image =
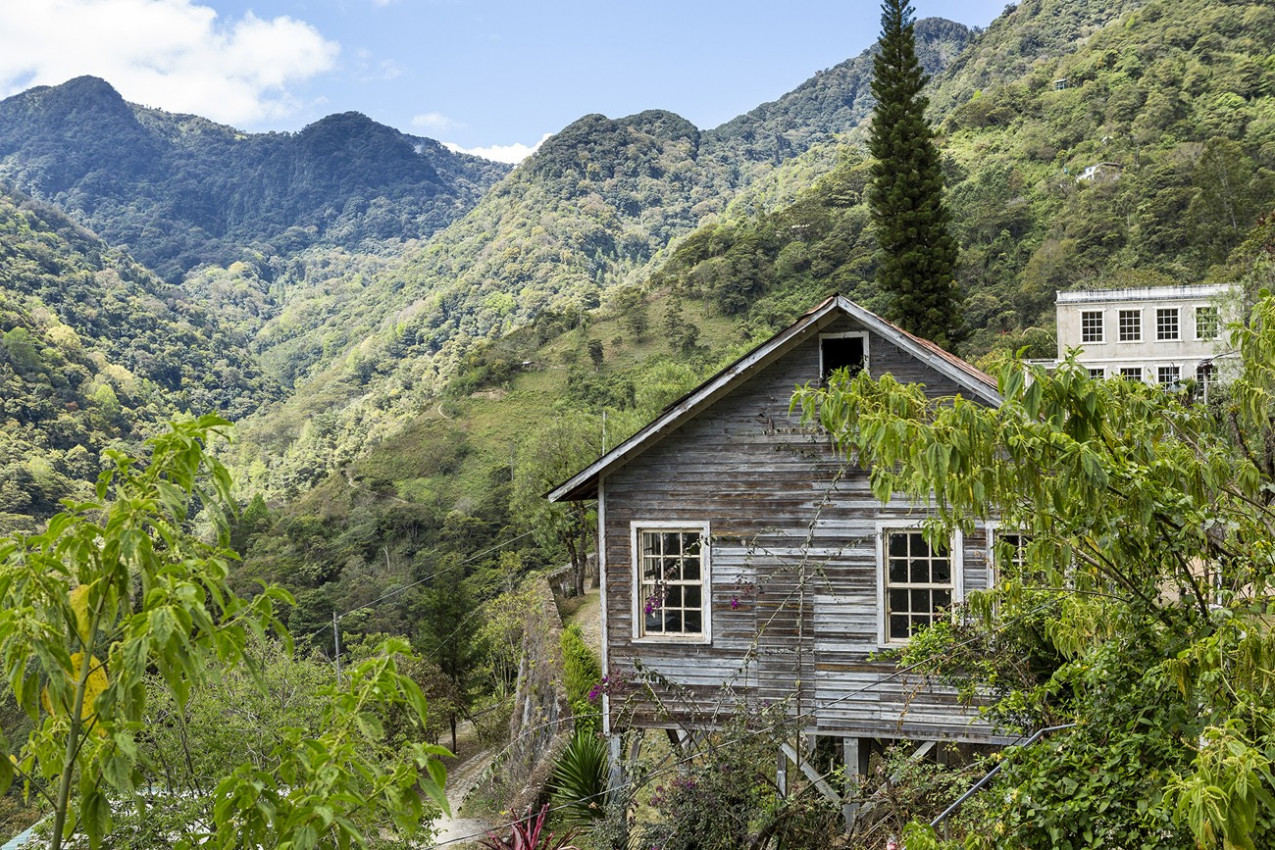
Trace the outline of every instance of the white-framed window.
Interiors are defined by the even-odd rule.
[[[999,581],[1004,567],[1014,565],[1016,574],[1021,576],[1025,560],[1028,536],[1021,531],[1013,528],[1003,528],[997,523],[987,525],[987,556],[989,568],[989,584],[994,584]]]
[[[706,643],[711,642],[711,549],[708,522],[648,521],[631,523],[631,542],[634,570],[634,640]]]
[[[1141,367],[1121,367],[1119,371],[1121,379],[1142,381],[1142,371]]]
[[[1100,310],[1093,311],[1081,311],[1080,323],[1082,343],[1104,343],[1104,313]]]
[[[1089,378],[1095,380],[1101,380],[1105,378],[1105,369],[1100,367],[1098,368],[1088,368],[1088,374]]]
[[[1172,388],[1179,384],[1180,374],[1180,370],[1178,366],[1174,365],[1168,365],[1157,367],[1157,381],[1160,386],[1164,388]]]
[[[1131,342],[1142,341],[1142,319],[1140,310],[1118,310],[1118,325],[1119,341],[1124,342]]]
[[[826,384],[829,377],[836,370],[846,368],[851,376],[869,367],[868,334],[863,331],[821,334],[819,338],[820,350],[820,384]]]
[[[931,546],[923,529],[918,525],[884,523],[878,526],[878,583],[880,600],[879,640],[882,645],[903,643],[918,631],[946,617],[952,606],[963,598],[961,535],[958,531],[947,546]]]
[[[1178,308],[1156,308],[1156,337],[1158,341],[1171,341],[1180,339],[1180,325]]]
[[[1203,305],[1195,307],[1195,339],[1200,340],[1208,340],[1217,338],[1220,331],[1220,320],[1217,306]]]

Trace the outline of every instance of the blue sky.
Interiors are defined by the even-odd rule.
[[[648,0],[641,2],[550,0],[534,3],[482,0],[8,0],[0,3],[0,96],[88,73],[106,78],[130,101],[204,116],[248,131],[294,131],[330,113],[354,110],[402,130],[503,159],[516,159],[545,137],[591,111],[618,117],[654,107],[676,111],[703,129],[713,127],[793,89],[814,73],[860,53],[879,31],[879,4],[852,0],[788,0],[784,3],[749,0]],[[913,0],[917,18],[937,16],[984,27],[1004,9],[1004,0]]]

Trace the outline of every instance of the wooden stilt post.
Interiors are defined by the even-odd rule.
[[[842,812],[845,830],[848,835],[853,832],[859,806],[857,802],[850,801],[851,795],[857,795],[862,777],[861,770],[860,739],[856,737],[848,737],[843,739],[843,756],[845,771]]]

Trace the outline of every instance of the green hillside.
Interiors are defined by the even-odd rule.
[[[427,236],[462,216],[488,188],[508,171],[507,166],[452,152],[433,140],[406,135],[355,113],[328,116],[296,133],[246,134],[195,116],[172,114],[129,104],[104,80],[83,76],[58,86],[34,88],[0,102],[0,177],[24,192],[55,205],[114,245],[124,245],[143,263],[173,283],[197,265],[255,261],[266,275],[298,250],[314,244],[348,248]]]
[[[674,113],[651,111],[619,119],[586,115],[563,130],[487,194],[465,218],[377,270],[361,256],[337,256],[334,266],[356,272],[337,279],[320,270],[333,254],[308,251],[276,286],[287,305],[257,335],[262,358],[296,389],[288,403],[246,424],[244,457],[260,461],[253,483],[276,492],[296,492],[385,438],[416,411],[429,406],[474,348],[535,320],[540,328],[572,328],[611,291],[641,285],[676,240],[722,213],[730,199],[758,181],[767,181],[814,144],[855,127],[866,113],[871,55],[869,51],[821,74],[792,93],[714,131],[701,131]],[[933,19],[919,24],[920,52],[928,66],[941,67],[969,41],[967,27]],[[805,166],[795,179],[803,183],[823,169]],[[815,160],[827,168],[836,158]]]
[[[0,433],[0,528],[29,527],[56,511],[58,499],[84,492],[101,468],[100,452],[107,447],[134,443],[153,432],[168,419],[185,412],[213,412],[240,419],[280,394],[277,385],[263,376],[242,337],[116,249],[110,248],[54,210],[17,195],[0,193],[0,407],[5,425]]]
[[[368,239],[373,209],[401,222],[423,220],[388,192],[376,203],[358,187],[424,166],[401,151],[404,139],[355,115],[335,116],[285,140],[303,148],[306,163],[338,156],[343,140],[362,139],[387,168],[288,186],[297,205],[252,239],[224,234],[239,253],[186,274],[181,290],[239,335],[240,375],[286,390],[243,421],[232,459],[244,495],[263,497],[237,534],[252,551],[243,574],[279,576],[310,594],[301,608],[313,615],[418,574],[438,558],[463,555],[526,527],[515,488],[519,458],[550,423],[589,423],[590,442],[617,438],[728,358],[765,337],[831,291],[840,291],[881,312],[888,306],[872,284],[875,251],[863,200],[867,177],[863,122],[869,115],[870,52],[817,75],[790,94],[710,131],[658,109],[619,119],[588,115],[564,129],[445,228],[424,239],[392,228]],[[1234,252],[1262,213],[1275,208],[1271,54],[1275,12],[1256,2],[1120,3],[1032,0],[1010,9],[981,34],[941,20],[918,24],[923,61],[935,74],[930,93],[962,255],[958,274],[966,295],[964,353],[1026,345],[1033,354],[1052,354],[1052,293],[1062,287],[1238,278],[1249,254]],[[105,101],[105,106],[41,90],[6,102],[7,108],[62,96],[98,127],[144,145],[263,149],[283,140],[237,138],[227,129]],[[271,394],[264,390],[236,407],[234,373],[194,358],[182,362],[185,399],[171,406],[217,406],[240,415]],[[270,230],[328,198],[367,199],[345,243],[335,217],[303,239]],[[53,193],[64,204],[83,196],[85,174],[102,190],[121,179],[81,151],[78,177]],[[71,166],[37,158],[21,160],[29,177],[52,180]],[[221,396],[200,396],[195,375],[220,374]],[[117,213],[131,188],[109,204],[76,206],[81,215]],[[524,550],[528,563],[558,556],[550,546]],[[1079,180],[1086,167],[1115,162],[1097,180]],[[11,326],[35,327],[36,311]]]
[[[1267,51],[1275,32],[1275,10],[1262,3],[1153,2],[1099,30],[1084,3],[1026,2],[996,21],[950,71],[935,81],[933,103],[956,105],[936,112],[948,174],[948,194],[962,251],[959,275],[965,294],[966,353],[976,354],[995,346],[1034,345],[1034,355],[1050,355],[1054,291],[1067,288],[1235,279],[1245,270],[1227,266],[1228,256],[1263,214],[1275,205],[1275,61]],[[839,290],[871,306],[883,307],[871,284],[875,264],[863,192],[867,177],[864,154],[852,148],[836,171],[819,181],[794,204],[765,216],[734,216],[689,236],[656,278],[684,292],[715,299],[723,309],[763,320],[787,290]],[[1100,163],[1116,164],[1096,180],[1081,179],[1086,167]],[[1080,41],[1064,43],[1056,34],[1083,33]],[[1026,66],[1026,75],[997,78],[992,69],[1011,75]]]
[[[876,310],[887,306],[872,285],[874,247],[863,200],[868,164],[853,132],[839,151],[822,142],[751,182],[728,208],[660,252],[647,222],[677,220],[698,196],[674,192],[663,195],[658,219],[639,198],[692,167],[695,129],[665,112],[625,119],[583,118],[403,267],[404,294],[442,278],[456,283],[393,314],[340,364],[310,380],[303,395],[247,425],[243,447],[250,487],[279,495],[304,492],[311,480],[325,483],[286,513],[298,538],[344,539],[349,527],[362,528],[364,562],[394,564],[405,539],[386,518],[430,504],[436,526],[476,517],[487,531],[466,539],[467,548],[526,527],[507,512],[509,469],[543,424],[584,415],[600,439],[604,410],[613,438],[654,411],[638,398],[673,363],[682,388],[837,290]],[[1264,211],[1275,209],[1268,75],[1237,74],[1272,41],[1272,12],[1262,4],[1220,3],[1150,4],[1140,11],[1040,0],[1003,15],[932,87],[937,103],[977,82],[979,95],[937,115],[961,250],[968,354],[1009,346],[1051,356],[1054,288],[1237,278],[1245,274],[1244,252],[1233,253]],[[329,563],[325,576],[339,584],[347,549],[309,549],[297,542],[290,563]],[[1125,108],[1126,101],[1153,106],[1208,70],[1209,85],[1168,113]],[[1227,163],[1234,216],[1216,216],[1216,168]],[[1119,180],[1077,181],[1086,164],[1120,161]],[[1218,102],[1232,102],[1240,117],[1219,125]],[[1112,64],[1141,50],[1140,74]],[[1047,20],[1082,39],[1050,37]],[[565,252],[560,242],[574,236],[583,250]],[[621,222],[630,243],[609,238]],[[375,298],[382,277],[357,296]],[[447,547],[435,541],[427,549],[434,558]],[[343,470],[324,481],[331,464]]]

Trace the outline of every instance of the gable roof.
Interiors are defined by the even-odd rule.
[[[687,420],[711,405],[741,382],[765,367],[840,315],[849,316],[954,382],[973,397],[997,407],[1002,401],[992,377],[933,343],[909,333],[841,295],[833,295],[789,326],[755,348],[664,409],[661,414],[629,438],[547,494],[549,501],[574,501],[596,497],[600,476],[638,455]]]

